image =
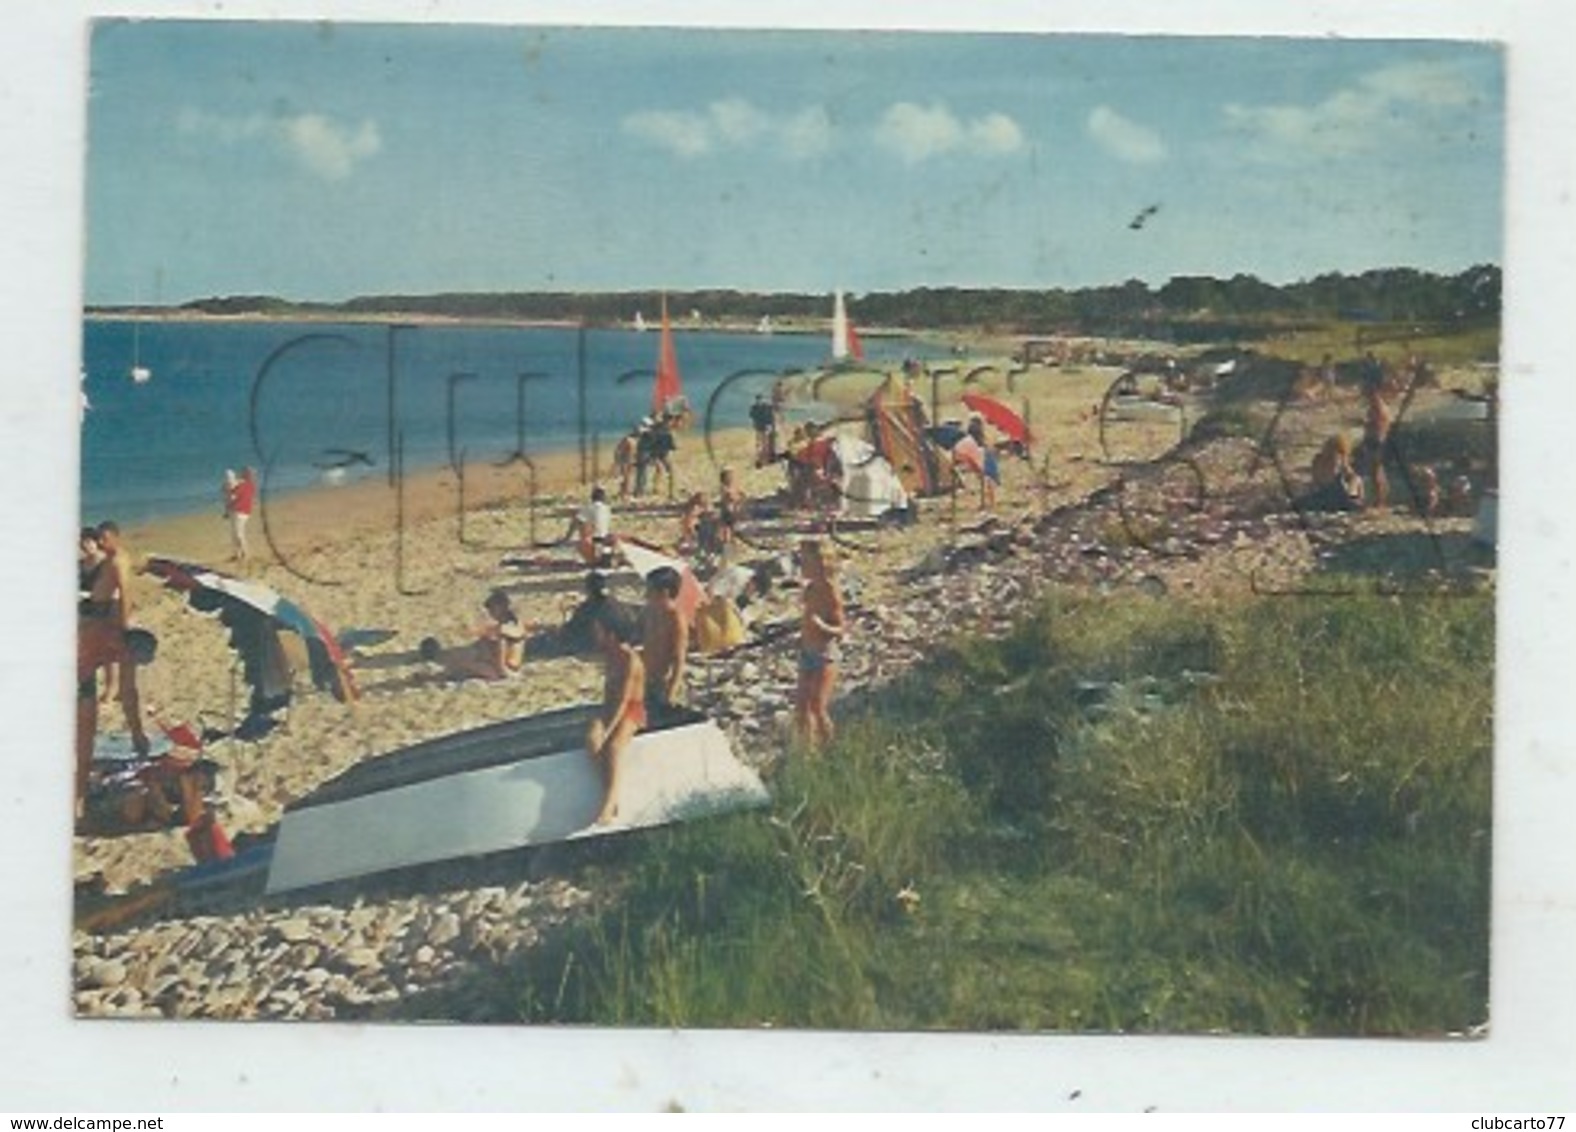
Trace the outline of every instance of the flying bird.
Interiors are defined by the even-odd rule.
[[[1144,208],[1135,215],[1128,225],[1129,230],[1141,230],[1150,218],[1157,214],[1161,206],[1158,202]]]

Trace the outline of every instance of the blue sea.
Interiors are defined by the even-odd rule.
[[[648,410],[660,335],[615,329],[531,328],[258,322],[86,320],[84,344],[81,520],[132,522],[214,509],[225,468],[256,467],[270,492],[324,483],[325,470],[347,482],[388,473],[396,448],[409,472],[461,461],[476,463],[578,448],[580,434],[601,447],[603,468],[612,444]],[[675,332],[675,346],[686,395],[702,422],[710,404],[714,427],[743,425],[755,394],[768,391],[776,374],[823,365],[830,345],[822,335],[697,332]],[[883,368],[926,352],[913,339],[867,338],[867,362]],[[134,364],[152,372],[144,384],[131,379]],[[584,405],[578,392],[584,368]]]

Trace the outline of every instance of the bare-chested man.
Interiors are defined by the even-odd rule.
[[[79,814],[85,797],[97,726],[96,671],[107,664],[119,665],[119,697],[135,750],[144,755],[150,747],[142,722],[135,666],[143,657],[135,653],[127,640],[131,611],[130,582],[130,554],[122,544],[117,524],[106,521],[97,528],[98,540],[105,557],[78,609],[76,801]]]
[[[646,581],[646,609],[642,637],[646,695],[644,699],[652,722],[660,722],[672,707],[682,702],[685,662],[689,644],[689,625],[677,603],[683,579],[673,567],[661,567],[651,572]]]
[[[801,545],[802,568],[806,582],[803,599],[798,680],[796,691],[796,722],[800,736],[815,750],[831,742],[835,733],[829,709],[840,645],[846,626],[844,604],[835,580],[835,563],[819,540],[805,540]]]
[[[1360,448],[1359,471],[1366,473],[1372,480],[1374,490],[1369,500],[1375,509],[1384,510],[1388,501],[1388,484],[1384,464],[1388,455],[1389,437],[1393,421],[1392,413],[1384,398],[1381,386],[1373,385],[1366,390],[1368,403],[1363,438]]]

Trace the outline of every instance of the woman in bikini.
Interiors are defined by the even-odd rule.
[[[631,645],[628,625],[608,608],[597,610],[591,622],[592,636],[605,661],[604,709],[589,727],[586,741],[587,751],[600,772],[604,785],[603,801],[593,825],[608,825],[617,817],[620,773],[623,756],[634,736],[646,725],[645,688],[645,671],[640,652]]]
[[[803,597],[803,612],[795,705],[798,734],[814,750],[829,744],[835,735],[829,709],[839,654],[839,644],[846,627],[843,601],[837,586],[835,562],[820,540],[811,539],[801,543],[802,568],[806,581]]]

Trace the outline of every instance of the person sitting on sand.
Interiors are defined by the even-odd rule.
[[[1451,480],[1447,497],[1446,506],[1449,514],[1459,516],[1470,516],[1474,513],[1473,484],[1469,475],[1463,472],[1456,475]]]
[[[604,698],[601,712],[591,723],[586,736],[586,750],[603,778],[603,800],[593,824],[605,826],[618,816],[619,782],[623,756],[633,738],[647,723],[647,708],[645,702],[646,673],[641,654],[631,643],[627,625],[605,608],[589,620],[592,637],[604,660]]]
[[[1415,504],[1418,514],[1426,518],[1432,518],[1437,515],[1441,501],[1441,490],[1437,474],[1431,464],[1423,464],[1414,467],[1412,472]]]
[[[1315,511],[1342,511],[1355,510],[1361,507],[1364,491],[1363,479],[1353,467],[1349,440],[1344,433],[1337,433],[1327,440],[1311,463],[1312,486],[1309,492],[1296,502],[1299,509]]]
[[[96,527],[97,541],[105,557],[94,575],[87,595],[79,600],[77,628],[77,669],[76,802],[79,815],[86,790],[97,726],[96,674],[100,668],[113,664],[119,667],[119,698],[135,751],[145,756],[151,747],[142,720],[135,665],[151,660],[152,635],[131,629],[130,552],[122,543],[118,525],[107,520]]]
[[[514,611],[505,591],[495,589],[485,598],[484,607],[489,619],[477,627],[475,640],[469,644],[444,650],[435,638],[425,638],[418,648],[422,659],[440,665],[448,675],[458,679],[473,678],[497,680],[519,673],[524,663],[526,631]]]
[[[746,497],[742,489],[738,486],[735,471],[730,467],[723,467],[719,474],[719,487],[717,513],[717,535],[720,556],[726,557],[731,548],[738,524],[743,519]]]
[[[577,550],[583,562],[588,566],[604,565],[608,558],[612,533],[612,513],[607,501],[606,491],[599,485],[592,489],[589,501],[578,509],[571,521],[569,536],[576,542]]]
[[[661,721],[682,701],[686,654],[689,648],[690,627],[677,603],[683,579],[676,568],[665,566],[652,571],[646,578],[646,606],[642,632],[645,666],[645,695],[648,715],[654,721]]]
[[[693,555],[697,549],[699,528],[703,517],[708,512],[709,502],[704,492],[694,492],[688,497],[680,514],[680,527],[675,549],[682,556]]]
[[[801,567],[805,579],[798,673],[795,701],[795,719],[799,736],[813,751],[829,744],[835,735],[829,710],[840,646],[846,627],[844,604],[836,583],[836,566],[831,554],[820,540],[810,539],[801,544]]]
[[[771,591],[773,572],[768,562],[754,565],[736,564],[725,567],[710,579],[706,586],[706,595],[710,600],[723,599],[732,604],[746,624],[750,620],[747,611],[754,602],[766,596]]]
[[[559,649],[575,655],[596,651],[592,634],[593,623],[606,609],[627,628],[626,638],[638,644],[642,607],[613,598],[608,589],[607,575],[600,571],[592,571],[586,576],[584,597],[568,615],[558,632]]]

